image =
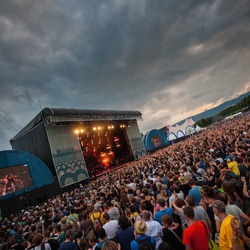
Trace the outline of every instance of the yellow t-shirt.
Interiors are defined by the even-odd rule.
[[[105,223],[105,220],[103,216],[105,214],[101,212],[94,212],[90,215],[90,219],[93,224],[95,219],[99,219],[102,225],[106,224]]]
[[[232,162],[228,163],[228,168],[231,169],[231,170],[234,174],[239,176],[240,174],[240,173],[237,162],[235,161],[230,161]]]
[[[230,225],[231,219],[234,217],[231,215],[227,215],[223,221],[222,221],[220,229],[219,244],[220,250],[231,250],[232,248],[232,238],[233,236],[231,224]],[[244,249],[244,244],[242,240],[238,239],[240,241],[240,245],[242,250]]]

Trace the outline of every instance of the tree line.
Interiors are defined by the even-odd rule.
[[[228,116],[233,115],[239,112],[244,112],[249,110],[250,108],[250,95],[248,95],[248,96],[244,98],[239,102],[224,109],[216,115],[211,117],[203,118],[197,121],[195,124],[201,127],[206,127],[210,125],[223,119]]]

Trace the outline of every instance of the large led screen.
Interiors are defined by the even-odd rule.
[[[30,174],[29,165],[27,164],[22,164],[20,165],[7,167],[5,168],[0,168],[0,197],[29,187],[33,185],[32,179]]]

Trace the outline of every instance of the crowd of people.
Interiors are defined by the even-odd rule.
[[[214,124],[210,127],[181,141],[142,158],[96,178],[70,192],[63,193],[35,207],[24,210],[10,218],[4,218],[1,223],[0,240],[2,250],[14,249],[19,250],[69,250],[97,250],[101,249],[108,250],[119,249],[123,250],[152,249],[191,249],[196,250],[219,249],[223,250],[232,249],[249,249],[250,219],[250,198],[249,185],[250,163],[250,114],[244,114],[239,117]]]

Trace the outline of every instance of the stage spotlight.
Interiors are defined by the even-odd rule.
[[[75,130],[75,134],[79,134],[79,130]]]
[[[93,127],[93,130],[96,130],[96,127]]]
[[[79,131],[82,133],[85,131],[82,129]]]

